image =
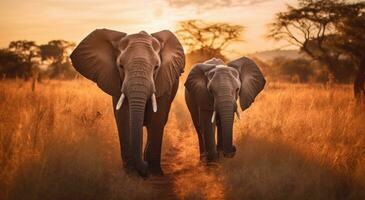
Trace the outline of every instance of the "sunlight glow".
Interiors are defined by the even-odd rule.
[[[10,41],[22,39],[34,40],[38,43],[44,43],[53,39],[63,39],[78,42],[88,33],[97,28],[108,28],[130,33],[138,32],[142,30],[149,32],[154,32],[165,29],[174,30],[178,21],[192,19],[198,19],[233,23],[246,26],[246,31],[244,34],[245,43],[232,47],[240,52],[251,52],[281,47],[281,44],[268,41],[267,42],[263,36],[266,30],[266,24],[270,22],[275,13],[285,8],[285,3],[293,4],[294,0],[275,0],[271,1],[267,0],[257,0],[235,1],[214,1],[210,4],[202,3],[202,1],[183,0],[175,1],[170,0],[138,1],[123,1],[109,0],[105,1],[85,0],[72,1],[44,0],[30,1],[22,2],[18,0],[5,0],[0,2],[0,11],[1,15],[0,22],[0,47],[6,47]]]

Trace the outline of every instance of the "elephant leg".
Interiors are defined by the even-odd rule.
[[[149,168],[149,172],[154,175],[163,175],[163,171],[161,167],[161,159],[162,141],[163,137],[164,125],[162,125],[157,126],[153,126],[147,127],[148,136],[147,137],[147,143],[145,149],[144,157],[145,161],[147,161]]]
[[[199,127],[198,119],[194,119],[193,117],[193,121],[195,129],[197,133],[199,145],[200,159],[200,160],[204,160],[205,159],[205,155],[204,155],[206,151],[205,148],[205,146],[202,134]],[[195,118],[199,117],[198,116],[197,114]]]
[[[113,109],[116,122],[117,126],[120,144],[121,152],[121,156],[123,161],[123,165],[126,170],[132,170],[133,168],[133,158],[131,153],[130,138],[129,110],[128,101],[124,101],[123,105],[124,104],[125,104],[120,110],[116,110],[115,107],[117,103],[118,99],[119,98],[113,97]]]
[[[200,160],[203,160],[205,156],[204,155],[205,151],[205,147],[203,138],[202,134],[200,130],[199,119],[199,113],[198,108],[195,103],[192,99],[188,91],[186,89],[185,91],[185,100],[188,108],[190,112],[194,127],[196,131],[198,137],[200,156]]]
[[[162,97],[158,99],[158,104],[159,106],[155,114],[149,106],[147,109],[146,127],[147,129],[147,141],[144,153],[144,160],[147,161],[149,168],[149,173],[156,175],[163,175],[163,171],[161,167],[161,157],[162,143],[164,128],[167,121],[171,103],[167,97]]]
[[[200,116],[201,131],[203,138],[206,150],[207,160],[209,162],[218,160],[218,154],[216,150],[215,133],[215,128],[214,124],[211,123],[211,118],[213,111],[205,110],[200,110]]]
[[[200,131],[199,124],[199,120],[198,116],[199,116],[198,112],[194,112],[194,110],[191,114],[192,119],[195,130],[196,130],[199,142],[199,148],[200,154],[203,154],[205,151],[204,143],[201,132]]]
[[[198,113],[190,115],[192,116],[193,123],[198,137],[199,146],[200,158],[201,161],[204,161],[206,158],[205,152],[206,152],[204,141],[202,133],[200,129],[199,122],[199,118],[198,120],[199,115]]]
[[[221,127],[219,116],[216,123],[217,125],[217,151],[219,152],[223,152],[223,136],[222,125]]]

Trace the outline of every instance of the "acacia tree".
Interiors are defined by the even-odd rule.
[[[365,97],[365,3],[363,2],[354,4],[348,5],[341,10],[343,14],[343,18],[340,22],[336,24],[337,33],[334,45],[336,47],[346,55],[352,58],[355,62],[358,68],[358,72],[355,79],[354,84],[354,93],[356,98],[360,100],[361,96]]]
[[[25,76],[29,73],[26,70],[27,66],[19,55],[7,49],[0,49],[0,71],[1,79],[6,78],[27,77]]]
[[[362,90],[360,85],[364,85],[363,71],[361,62],[363,55],[363,46],[365,30],[364,25],[364,12],[365,7],[363,2],[348,3],[340,0],[299,0],[299,6],[296,8],[289,5],[286,11],[278,13],[273,23],[269,24],[268,37],[277,40],[285,40],[292,44],[297,46],[315,60],[317,60],[324,64],[332,75],[337,79],[343,76],[344,72],[341,63],[340,57],[350,57],[359,67],[359,72],[354,84],[355,92]],[[347,67],[349,71],[351,67]]]
[[[73,69],[70,61],[69,56],[70,51],[74,48],[75,44],[71,42],[63,40],[53,40],[45,44],[40,46],[40,50],[41,57],[44,62],[48,62],[49,66],[48,67],[48,74],[50,78],[54,78],[58,77],[67,78],[73,77],[76,73]]]
[[[36,80],[41,80],[41,76],[47,75],[50,78],[73,78],[77,73],[73,68],[70,60],[69,55],[75,44],[71,42],[63,40],[53,40],[45,44],[38,46],[34,41],[22,40],[10,42],[9,47],[4,49],[0,49],[0,76],[9,78],[22,77],[26,79],[33,77],[33,86]],[[41,69],[40,65],[47,66],[47,67]]]
[[[286,11],[277,13],[273,23],[269,24],[268,37],[277,40],[286,40],[291,44],[297,46],[312,58],[319,61],[325,65],[335,78],[339,75],[336,71],[338,60],[341,53],[332,48],[328,48],[331,46],[332,36],[335,32],[335,25],[341,17],[339,10],[345,4],[338,0],[299,0],[298,8],[288,5],[288,6]]]
[[[39,48],[34,41],[22,40],[17,40],[19,41],[14,41],[10,42],[8,49],[10,51],[18,55],[21,59],[23,64],[22,65],[22,73],[21,73],[24,78],[27,79],[32,76],[33,76],[36,70],[36,65],[39,61]]]
[[[195,54],[199,55],[199,60],[202,61],[209,58],[213,57],[220,58],[226,61],[226,57],[224,55],[224,51],[226,51],[228,46],[233,42],[242,41],[241,35],[244,30],[244,26],[225,23],[211,23],[199,20],[180,21],[176,32],[180,40],[185,47],[187,47],[187,52],[190,54]]]

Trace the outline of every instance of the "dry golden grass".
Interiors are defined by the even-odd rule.
[[[358,199],[365,198],[365,107],[360,108],[354,103],[351,86],[336,86],[277,84],[269,84],[250,109],[241,114],[242,119],[235,122],[234,132],[235,142],[238,151],[234,159],[222,159],[219,165],[206,167],[199,163],[197,138],[184,102],[182,83],[173,105],[165,131],[163,149],[163,160],[167,181],[157,182],[154,177],[146,181],[133,177],[126,176],[122,170],[118,139],[112,111],[111,98],[88,81],[50,81],[36,86],[35,93],[30,90],[31,86],[30,82],[14,81],[1,81],[0,89],[0,199],[134,199],[157,198],[165,193],[172,193],[166,196],[181,199]]]

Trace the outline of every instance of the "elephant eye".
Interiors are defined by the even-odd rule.
[[[119,65],[119,66],[122,70],[124,67],[123,65]]]
[[[160,65],[155,65],[154,68],[154,70],[158,70],[157,69],[159,66]]]

